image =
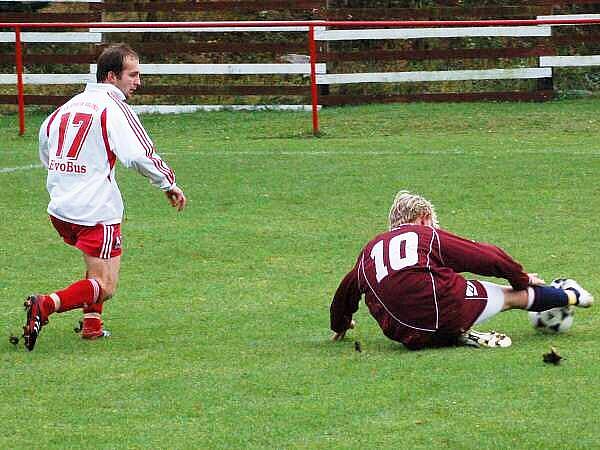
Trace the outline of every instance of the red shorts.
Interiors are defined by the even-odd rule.
[[[61,220],[53,216],[49,216],[54,227],[66,243],[74,246],[89,256],[105,259],[107,259],[121,255],[122,251],[121,244],[122,240],[120,228],[120,224],[108,225],[98,224],[94,226],[86,226],[75,224]]]

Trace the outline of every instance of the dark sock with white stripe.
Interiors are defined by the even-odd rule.
[[[547,310],[552,308],[565,306],[569,305],[569,298],[567,294],[564,290],[555,288],[550,286],[533,286],[532,288],[534,292],[534,298],[532,304],[527,309],[530,311],[539,312]]]

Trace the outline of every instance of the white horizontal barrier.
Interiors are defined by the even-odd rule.
[[[95,82],[96,78],[95,74],[23,74],[23,80],[24,84],[39,85],[70,84],[84,84],[90,82]],[[0,85],[7,84],[17,84],[17,76],[14,74],[0,74]]]
[[[138,113],[155,113],[160,114],[183,113],[189,113],[197,111],[242,111],[240,110],[257,111],[271,110],[282,111],[311,111],[312,105],[132,105],[133,109]]]
[[[317,84],[337,84],[360,83],[389,82],[455,81],[464,80],[501,79],[520,79],[547,78],[552,76],[552,68],[538,68],[508,69],[437,71],[394,72],[372,73],[337,74],[325,74],[323,65],[319,64],[317,79]],[[29,84],[81,84],[95,81],[95,73],[88,74],[24,74],[24,83]],[[228,72],[223,68],[213,68],[211,72],[194,71],[186,70],[179,72],[176,64],[173,71],[156,71],[142,72],[142,74],[273,74],[308,73],[305,68],[300,72],[275,72],[272,68],[268,71],[260,70],[248,71]],[[16,84],[16,74],[0,74],[0,84]],[[595,57],[596,65],[600,61],[600,57]],[[281,64],[281,66],[289,66],[289,64]],[[236,66],[234,65],[220,65],[224,66]]]
[[[317,84],[377,83],[380,82],[409,82],[442,81],[480,80],[493,79],[524,79],[547,78],[552,76],[552,68],[525,68],[523,69],[507,69],[473,70],[434,71],[396,72],[372,73],[337,74],[317,75]]]
[[[310,74],[310,64],[291,64],[286,64],[141,64],[140,67],[142,76],[147,75],[223,75],[284,74]],[[23,83],[36,85],[53,84],[80,84],[90,82],[95,82],[96,64],[91,64],[89,74],[23,74]],[[0,74],[0,84],[16,84],[16,74]],[[326,65],[321,63],[316,65],[316,72],[320,74],[326,73]]]
[[[600,19],[600,14],[574,14],[570,15],[555,15],[537,16],[537,20],[561,20],[584,19]],[[575,26],[573,25],[567,25],[564,24],[560,25],[549,25],[552,26]]]
[[[141,74],[144,75],[200,75],[223,74],[238,75],[261,74],[310,74],[310,64],[301,63],[299,64],[286,63],[264,64],[254,63],[256,64],[140,64]],[[316,69],[317,73],[326,73],[326,65],[322,63],[316,65]],[[96,64],[90,64],[90,73],[96,73]]]
[[[76,32],[21,32],[21,42],[28,43],[98,43],[102,42],[102,33]],[[15,32],[0,32],[0,42],[15,42]]]
[[[591,66],[595,66],[600,65],[600,55],[591,55],[589,56],[550,56],[540,57],[540,67],[568,67]]]
[[[528,36],[551,36],[551,27],[547,26],[509,26],[505,27],[472,27],[438,28],[390,29],[334,30],[327,30],[315,32],[315,40],[335,41],[342,40],[396,39],[442,38],[465,37],[482,37],[505,36],[525,37]]]

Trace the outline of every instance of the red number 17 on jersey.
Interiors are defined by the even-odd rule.
[[[67,153],[66,157],[70,159],[77,159],[82,146],[88,134],[91,127],[93,117],[92,114],[78,112],[74,113],[72,122],[70,121],[72,114],[69,112],[62,115],[60,119],[58,145],[56,152],[56,157],[60,158],[62,154],[68,127],[72,127],[77,129]]]

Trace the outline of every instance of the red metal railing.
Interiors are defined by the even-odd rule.
[[[23,70],[23,62],[21,38],[21,30],[33,28],[163,28],[184,28],[191,27],[195,28],[260,27],[295,27],[304,26],[308,27],[308,42],[310,58],[310,75],[312,104],[313,134],[319,135],[318,102],[318,92],[316,78],[316,64],[317,56],[314,32],[316,27],[353,28],[373,27],[371,28],[390,27],[418,28],[427,27],[471,27],[504,26],[557,25],[587,25],[600,24],[600,19],[539,19],[489,20],[460,21],[456,20],[436,21],[289,21],[231,21],[209,22],[98,22],[76,23],[69,22],[35,23],[28,22],[20,23],[12,23],[0,22],[0,28],[13,28],[15,32],[15,45],[19,126],[19,135],[25,134]]]
[[[25,131],[24,106],[23,67],[22,48],[21,41],[20,26],[15,26],[15,53],[16,61],[17,83],[18,100],[19,120],[19,131],[20,135],[23,135]]]
[[[318,92],[316,78],[316,63],[317,59],[316,46],[314,31],[314,26],[310,24],[308,36],[309,44],[310,66],[311,99],[312,111],[313,135],[317,136],[319,133],[318,104]]]

